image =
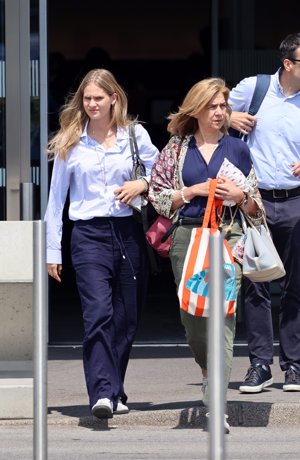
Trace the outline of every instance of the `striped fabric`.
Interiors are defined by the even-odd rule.
[[[216,217],[218,208],[218,215],[221,215],[222,201],[214,199],[214,196],[217,180],[211,180],[210,191],[202,227],[193,229],[183,268],[181,280],[179,285],[178,294],[180,306],[181,309],[195,316],[209,317],[209,294],[204,288],[203,293],[205,295],[200,295],[189,288],[191,285],[190,279],[194,277],[196,274],[209,269],[209,247],[210,235],[219,233]],[[236,305],[236,299],[232,300],[224,300],[224,310],[225,316],[230,316],[235,313]],[[224,252],[224,263],[232,265],[235,263],[227,241],[223,240]]]

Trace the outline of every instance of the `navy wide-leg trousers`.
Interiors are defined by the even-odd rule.
[[[145,298],[147,278],[147,261],[144,237],[141,226],[132,217],[110,218],[103,217],[84,221],[76,221],[73,228],[71,242],[72,261],[76,274],[76,279],[82,307],[84,326],[83,359],[86,382],[91,408],[99,398],[109,398],[113,403],[115,410],[119,397],[124,404],[127,399],[123,385],[131,348],[134,340],[142,308]]]

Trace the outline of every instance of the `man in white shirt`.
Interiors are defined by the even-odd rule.
[[[288,35],[279,46],[281,66],[277,72],[271,76],[269,88],[256,116],[252,116],[248,112],[256,82],[256,77],[245,78],[236,87],[232,89],[229,102],[233,110],[230,126],[247,136],[247,142],[249,146],[266,212],[268,224],[278,251],[285,265],[286,275],[280,282],[282,293],[279,317],[280,354],[279,359],[280,367],[285,373],[284,391],[300,391],[300,225],[300,74],[300,33]],[[244,382],[240,387],[240,392],[257,393],[273,383],[270,366],[273,362],[273,329],[269,283],[255,283],[245,280],[245,319],[247,331],[250,363]]]

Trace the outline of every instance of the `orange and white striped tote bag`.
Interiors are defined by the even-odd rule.
[[[216,200],[214,196],[217,183],[216,178],[210,181],[210,189],[202,227],[192,229],[191,237],[184,263],[181,280],[179,286],[178,293],[180,308],[192,315],[196,316],[209,317],[209,248],[210,234],[219,233],[218,225],[216,219],[216,210],[221,216],[222,208],[222,200]],[[229,246],[227,241],[223,239],[224,253],[224,266],[230,268],[234,285],[234,295],[229,296],[228,301],[224,295],[224,310],[225,316],[230,316],[234,314],[236,309],[235,280],[235,275],[234,260]],[[205,286],[201,291],[202,295],[188,288],[189,281],[198,274],[202,274],[202,282]]]

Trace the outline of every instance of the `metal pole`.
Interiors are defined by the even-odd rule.
[[[34,184],[30,182],[25,182],[27,183],[21,183],[21,191],[20,195],[21,199],[21,220],[26,221],[32,221],[34,217]]]
[[[47,460],[47,362],[48,328],[48,297],[46,261],[46,223],[42,221],[35,221],[33,224],[33,263],[34,267],[33,274],[33,301],[34,323],[34,421],[34,460]]]
[[[209,418],[210,434],[210,460],[224,460],[224,283],[223,260],[223,237],[220,233],[210,236],[210,281],[209,286],[210,306],[209,329],[208,365],[209,381],[209,402],[210,414]]]

